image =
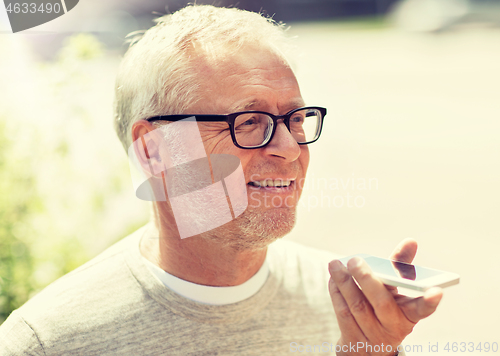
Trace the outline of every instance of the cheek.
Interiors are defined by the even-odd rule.
[[[209,143],[208,147],[207,148],[207,153],[210,154],[229,154],[234,155],[239,157],[238,153],[239,149],[235,146],[234,145],[230,136],[216,142]]]
[[[202,138],[207,154],[229,154],[238,157],[241,162],[242,167],[244,172],[251,159],[252,155],[252,150],[244,150],[240,149],[235,146],[229,133],[225,134],[224,133],[220,133],[215,135],[207,135],[209,134],[202,135]]]

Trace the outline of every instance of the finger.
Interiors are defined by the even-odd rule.
[[[399,292],[397,287],[388,285],[384,285],[387,290],[394,296],[396,296],[400,293]]]
[[[330,278],[329,283],[329,290],[332,302],[337,319],[340,330],[342,334],[348,336],[356,340],[366,340],[365,336],[362,332],[349,309],[348,305],[334,281],[333,278]],[[334,262],[329,264],[329,270],[334,270],[339,268]],[[336,262],[340,263],[339,261]]]
[[[357,257],[352,259],[348,263],[348,270],[358,283],[361,288],[364,295],[370,303],[377,318],[385,328],[390,329],[400,321],[404,317],[402,312],[394,299],[393,295],[386,287],[372,272],[369,266],[362,258]]]
[[[380,329],[380,324],[374,313],[371,305],[345,267],[337,260],[331,262],[332,267],[330,270],[332,279],[346,303],[350,312],[363,334],[369,339],[374,335],[374,332]]]
[[[406,300],[402,298],[398,301],[402,311],[405,315],[407,319],[414,323],[416,323],[420,320],[429,316],[435,311],[441,300],[443,295],[442,289],[438,287],[434,287],[427,290],[422,297],[417,298],[413,299],[407,297]]]
[[[390,257],[391,260],[407,263],[411,263],[413,260],[416,254],[418,246],[417,242],[413,239],[409,238],[406,238],[398,244],[398,245],[394,250]]]

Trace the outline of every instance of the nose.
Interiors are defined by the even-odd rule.
[[[288,162],[292,162],[298,159],[299,155],[300,157],[301,150],[296,140],[292,135],[281,119],[277,125],[275,134],[274,136],[267,146],[264,147],[265,153],[272,156],[279,157],[284,159]]]

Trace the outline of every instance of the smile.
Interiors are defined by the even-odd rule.
[[[258,188],[266,188],[266,190],[282,189],[286,189],[291,187],[293,186],[295,181],[294,180],[286,179],[265,179],[267,180],[256,181],[252,181],[247,184],[251,186],[251,187]]]
[[[278,179],[274,180],[269,180],[255,181],[248,183],[251,185],[258,187],[287,187],[291,184],[292,180],[287,180]]]

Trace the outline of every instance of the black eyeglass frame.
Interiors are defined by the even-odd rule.
[[[235,146],[242,149],[255,149],[265,147],[274,137],[278,123],[278,120],[282,119],[289,132],[291,133],[289,121],[292,115],[298,111],[309,109],[319,110],[321,116],[316,138],[310,141],[298,143],[300,145],[310,144],[317,141],[321,134],[323,124],[323,120],[327,113],[327,109],[322,107],[309,106],[307,107],[303,107],[292,110],[283,115],[275,115],[262,111],[245,111],[223,115],[190,114],[176,115],[168,115],[151,117],[144,120],[149,122],[161,120],[175,122],[195,116],[196,121],[205,122],[226,122],[228,123],[232,140]],[[240,115],[250,113],[265,114],[273,119],[273,130],[268,140],[261,144],[256,146],[246,147],[239,145],[236,139],[235,128],[234,121]]]

